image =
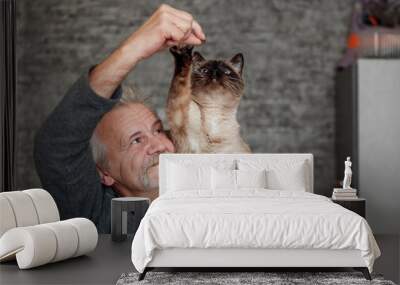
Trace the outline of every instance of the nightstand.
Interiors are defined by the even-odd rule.
[[[338,204],[345,208],[350,210],[356,213],[365,218],[366,214],[366,200],[365,198],[349,199],[334,199],[330,198],[333,202]]]
[[[120,197],[118,198],[113,198],[111,202],[111,236],[113,241],[122,241],[126,240],[128,234],[135,234],[138,228],[142,218],[143,218],[150,204],[150,199],[142,197]]]

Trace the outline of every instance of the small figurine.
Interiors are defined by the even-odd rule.
[[[352,172],[351,165],[352,167],[352,162],[350,161],[350,157],[347,157],[347,160],[345,162],[345,169],[344,174],[345,174],[343,182],[343,189],[352,189],[351,186]]]

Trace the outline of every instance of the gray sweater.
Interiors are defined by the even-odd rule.
[[[110,233],[110,217],[111,199],[118,196],[111,187],[107,187],[101,184],[92,155],[90,147],[90,139],[97,124],[104,114],[112,108],[119,100],[123,92],[120,85],[109,100],[98,95],[90,88],[88,78],[88,71],[76,81],[46,120],[35,136],[34,149],[34,158],[37,172],[42,182],[42,187],[53,196],[60,212],[61,220],[76,217],[84,217],[93,221],[100,233]]]

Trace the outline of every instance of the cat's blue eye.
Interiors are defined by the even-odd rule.
[[[208,69],[206,68],[202,68],[200,71],[201,73],[206,74],[208,71]]]
[[[223,72],[227,75],[230,75],[231,73],[232,72],[228,69],[227,69]]]

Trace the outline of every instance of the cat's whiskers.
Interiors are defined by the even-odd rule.
[[[237,78],[232,76],[228,76],[228,79],[231,81],[233,81],[238,82],[243,80],[241,78]]]
[[[223,85],[224,87],[229,89],[233,91],[235,94],[240,93],[243,88],[243,84],[241,84],[239,85],[230,81],[223,81]]]

